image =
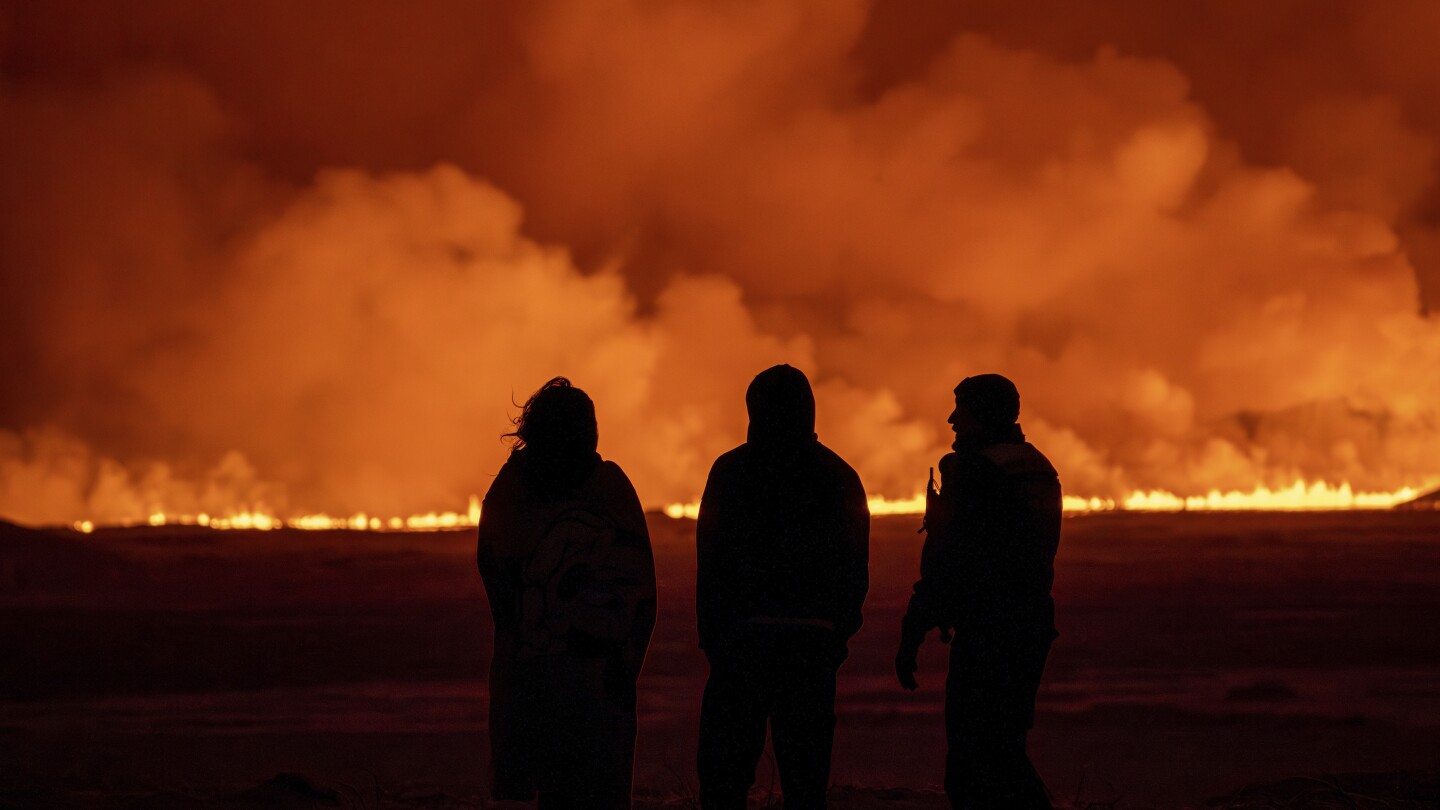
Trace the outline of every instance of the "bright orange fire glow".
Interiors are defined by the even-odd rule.
[[[1290,487],[1274,489],[1259,485],[1250,492],[1213,490],[1203,495],[1182,496],[1160,490],[1136,491],[1118,501],[1111,498],[1064,496],[1063,511],[1075,514],[1115,511],[1175,512],[1182,511],[1313,511],[1359,509],[1387,509],[1415,498],[1438,483],[1433,481],[1420,489],[1406,487],[1390,492],[1355,492],[1347,481],[1335,486],[1323,481],[1308,483],[1299,479]],[[924,493],[909,498],[889,499],[882,496],[871,496],[867,502],[872,516],[923,514],[925,507]],[[663,513],[672,518],[696,518],[699,510],[698,502],[668,504]]]
[[[1432,481],[1420,488],[1406,487],[1390,492],[1356,492],[1347,481],[1337,485],[1298,480],[1289,487],[1274,489],[1259,485],[1250,492],[1213,490],[1203,495],[1182,496],[1161,490],[1135,491],[1121,500],[1065,495],[1062,510],[1071,514],[1123,511],[1132,512],[1225,511],[1316,511],[1362,509],[1387,509],[1415,498],[1440,482]],[[476,527],[481,515],[480,497],[471,495],[465,512],[432,512],[404,517],[394,516],[386,518],[360,513],[346,517],[312,513],[284,519],[263,508],[235,512],[223,516],[151,514],[144,522],[125,522],[119,526],[197,526],[220,530],[271,530],[285,528],[305,530],[434,531]],[[923,514],[926,505],[923,492],[909,498],[891,499],[880,495],[867,498],[871,516]],[[669,503],[661,511],[672,519],[697,519],[699,511],[699,501]],[[93,521],[81,520],[71,526],[77,531],[88,534],[102,527]]]
[[[1261,485],[1248,493],[1236,491],[1223,492],[1213,490],[1201,496],[1180,497],[1164,491],[1134,492],[1122,501],[1121,508],[1132,511],[1174,511],[1181,510],[1226,511],[1261,510],[1276,511],[1302,511],[1356,509],[1386,509],[1416,498],[1422,492],[1408,486],[1392,492],[1355,492],[1347,481],[1334,488],[1325,482],[1307,483],[1297,480],[1291,487],[1272,490]]]
[[[1033,3],[609,2],[366,4],[364,13],[336,13],[339,3],[182,3],[0,2],[0,336],[0,519],[27,525],[404,530],[474,525],[465,503],[505,461],[519,402],[560,373],[594,398],[605,456],[621,464],[647,507],[687,517],[711,462],[746,437],[745,390],[756,373],[778,362],[801,368],[815,386],[817,435],[863,477],[875,515],[919,513],[923,464],[949,451],[950,390],[967,375],[1002,372],[1021,390],[1023,429],[1063,475],[1069,511],[1381,508],[1440,474],[1440,80],[1436,3],[1340,1],[1343,12],[1306,15],[1303,36],[1235,35],[1294,30],[1297,3],[1199,3],[1186,27],[1166,2]]]
[[[264,507],[239,511],[220,516],[213,516],[203,513],[196,515],[171,515],[160,512],[150,515],[144,522],[124,522],[117,525],[124,527],[139,525],[161,526],[197,526],[220,530],[271,530],[284,528],[319,531],[338,530],[401,531],[436,531],[478,526],[481,510],[480,497],[471,495],[465,512],[431,512],[403,517],[395,516],[383,518],[361,512],[347,517],[313,513],[283,519]],[[101,527],[93,521],[83,520],[71,524],[76,531],[89,534]]]

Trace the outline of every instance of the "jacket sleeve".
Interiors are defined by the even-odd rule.
[[[859,630],[863,621],[863,606],[869,585],[868,574],[870,519],[866,494],[860,479],[852,470],[846,480],[843,502],[842,531],[847,547],[848,564],[845,576],[842,613],[834,623],[842,638],[849,639]]]
[[[702,497],[696,528],[697,569],[696,574],[696,616],[700,647],[705,650],[712,644],[725,624],[719,584],[724,580],[720,570],[720,550],[723,546],[721,516],[725,511],[724,478],[721,459],[717,459],[710,471]]]
[[[503,545],[503,533],[515,530],[512,524],[515,490],[512,471],[505,465],[496,477],[485,497],[477,530],[477,563],[497,633],[514,635],[518,630],[519,618],[517,609],[518,585],[511,565],[507,565],[496,552],[497,547]]]
[[[653,549],[643,509],[633,485],[618,465],[607,462],[614,469],[615,491],[613,495],[615,521],[621,544],[627,548],[640,552],[641,564],[627,598],[634,601],[635,612],[631,630],[624,644],[625,665],[632,676],[637,676],[643,663],[654,628],[657,614],[657,593]]]
[[[964,529],[963,501],[975,483],[975,471],[956,454],[951,452],[940,460],[941,485],[939,494],[928,502],[925,524],[928,533],[921,551],[920,578],[915,584],[902,625],[902,638],[907,642],[917,644],[930,629],[954,624],[963,586],[959,574],[963,565],[961,558]]]

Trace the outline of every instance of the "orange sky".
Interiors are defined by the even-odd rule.
[[[967,374],[999,370],[1020,383],[1025,429],[1055,459],[1069,493],[1110,496],[1152,486],[1183,493],[1314,478],[1388,490],[1440,474],[1440,324],[1423,313],[1440,305],[1440,53],[1440,6],[1428,2],[958,3],[938,2],[343,2],[52,2],[0,2],[0,411],[0,515],[35,521],[137,517],[158,509],[213,512],[263,502],[277,510],[396,513],[459,508],[499,466],[511,406],[552,374],[568,374],[598,400],[602,452],[625,466],[649,506],[696,496],[713,457],[744,438],[743,388],[756,371],[781,360],[804,368],[817,386],[821,438],[852,461],[873,493],[910,496],[946,445],[950,388]]]

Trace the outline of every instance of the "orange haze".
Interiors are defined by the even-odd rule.
[[[1020,384],[1025,429],[1054,459],[1070,494],[1120,500],[1141,489],[1191,495],[1320,481],[1375,493],[1428,483],[1440,472],[1440,323],[1424,313],[1440,303],[1440,6],[1430,2],[912,3],[633,0],[525,2],[0,1],[0,515],[31,522],[142,519],[153,513],[408,514],[462,509],[504,459],[507,417],[542,380],[563,372],[597,399],[603,454],[622,463],[650,507],[695,499],[713,457],[744,437],[743,389],[755,371],[782,360],[804,368],[818,387],[820,437],[853,462],[873,495],[911,497],[946,446],[950,388],[968,373],[1002,371]]]

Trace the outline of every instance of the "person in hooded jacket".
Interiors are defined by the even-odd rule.
[[[701,806],[707,810],[743,809],[764,745],[768,720],[786,808],[825,808],[835,721],[834,709],[836,674],[847,653],[847,642],[862,624],[861,610],[868,586],[869,515],[863,486],[854,469],[816,438],[815,400],[806,375],[789,365],[777,365],[757,375],[745,395],[750,419],[747,442],[715,460],[703,493],[697,526],[697,618],[700,644],[711,666],[702,704],[698,761]]]
[[[644,515],[635,490],[619,466],[598,456],[598,427],[592,400],[564,377],[551,379],[527,401],[512,434],[516,445],[487,492],[481,513],[477,559],[494,621],[494,648],[489,679],[492,794],[498,800],[537,800],[541,809],[630,807],[636,723],[636,683],[656,619],[656,594],[653,556]]]
[[[956,435],[953,451],[940,460],[941,488],[928,492],[920,575],[903,621],[895,671],[903,688],[916,690],[917,653],[926,634],[934,628],[951,646],[945,705],[948,744],[945,785],[952,807],[991,810],[1033,810],[1052,806],[1043,783],[1027,756],[1026,737],[1033,724],[1035,698],[1052,641],[1057,637],[1051,589],[1061,526],[1061,488],[1055,469],[1039,450],[1026,441],[1018,423],[1019,394],[1012,382],[996,373],[968,377],[955,388],[956,406],[949,419]]]

